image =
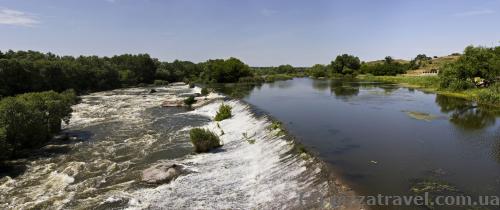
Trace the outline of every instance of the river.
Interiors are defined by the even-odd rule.
[[[3,171],[0,178],[0,209],[219,209],[260,209],[322,207],[323,203],[317,202],[316,198],[351,193],[335,182],[323,163],[312,157],[294,152],[294,142],[282,132],[269,129],[272,120],[264,115],[256,115],[249,105],[239,100],[217,100],[194,110],[181,107],[161,107],[163,101],[185,94],[200,92],[198,87],[191,89],[186,85],[181,86],[157,87],[155,93],[150,93],[148,88],[132,88],[101,92],[83,96],[81,103],[74,106],[70,123],[64,126],[64,133],[70,136],[70,140],[55,140],[28,158],[14,161],[15,167]],[[158,185],[144,183],[141,179],[143,170],[165,162],[172,162],[187,167],[191,173],[185,174],[170,182]],[[203,154],[195,154],[189,139],[189,129],[202,126],[219,134],[224,144],[222,148]],[[218,123],[213,121],[213,116],[223,102],[233,107],[233,117]]]
[[[493,195],[500,196],[500,109],[482,106],[457,98],[429,93],[392,84],[368,82],[353,80],[317,80],[306,78],[297,78],[292,80],[276,82],[259,86],[243,86],[218,88],[222,91],[240,98],[285,123],[287,130],[321,159],[327,162],[342,179],[362,195],[412,195],[412,188],[423,187],[422,183],[441,183],[451,187],[450,192],[438,192],[446,195],[452,193],[475,196],[484,195]]]

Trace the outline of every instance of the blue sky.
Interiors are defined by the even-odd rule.
[[[469,44],[490,46],[500,44],[500,0],[393,0],[342,0],[126,0],[0,0],[0,50],[36,50],[64,55],[94,55],[107,56],[126,53],[147,53],[166,62],[178,59],[198,62],[213,58],[236,57],[253,66],[264,66],[284,64],[307,66],[318,63],[328,63],[338,54],[345,53],[354,54],[364,60],[381,59],[387,55],[397,58],[411,58],[420,53],[424,53],[430,56],[443,55],[461,51]]]

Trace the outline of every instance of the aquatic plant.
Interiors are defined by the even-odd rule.
[[[208,89],[208,88],[205,87],[201,89],[201,95],[205,96],[209,94],[210,93]]]
[[[255,137],[255,133],[252,137],[247,136],[249,135],[245,132],[243,133],[242,134],[244,139],[250,144],[254,144],[256,141],[256,140],[252,138],[254,135]]]
[[[194,148],[197,153],[207,152],[212,149],[215,148],[222,146],[220,142],[220,140],[218,136],[212,132],[208,130],[199,128],[195,128],[190,130],[190,138],[192,145],[193,143]]]
[[[429,122],[437,118],[437,116],[429,114],[429,113],[418,112],[414,111],[404,111],[408,116],[414,119],[419,120],[425,121]]]
[[[232,110],[231,106],[223,104],[219,107],[218,113],[217,111],[215,118],[213,119],[216,121],[221,121],[226,119],[231,118],[232,114]]]
[[[282,125],[281,122],[277,121],[272,121],[271,125],[268,127],[269,130],[273,130],[282,129]]]
[[[190,96],[184,100],[184,104],[185,104],[190,107],[196,102],[196,100],[194,96]]]
[[[165,86],[169,84],[169,82],[164,80],[154,80],[154,83],[152,83],[156,86]]]

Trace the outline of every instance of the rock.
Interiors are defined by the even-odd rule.
[[[158,92],[154,89],[150,89],[149,94],[150,94]]]
[[[188,171],[185,166],[179,164],[165,163],[159,163],[143,171],[142,177],[142,181],[152,184],[158,184],[167,183],[177,178],[178,176],[189,173],[189,169]]]
[[[169,86],[181,86],[188,85],[186,83],[182,82],[173,82],[175,83],[170,83]]]

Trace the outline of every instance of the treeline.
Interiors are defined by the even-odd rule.
[[[72,111],[71,106],[77,102],[77,98],[74,91],[66,91],[62,93],[58,93],[53,91],[21,94],[14,97],[6,97],[0,101],[0,161],[13,157],[20,151],[26,149],[32,149],[40,147],[47,143],[56,134],[60,132],[62,122],[68,122]]]
[[[371,74],[376,76],[404,74],[407,71],[417,69],[431,62],[432,58],[428,57],[424,54],[417,55],[416,57],[409,62],[404,62],[398,61],[389,56],[385,57],[385,59],[381,61],[366,62],[362,61],[356,56],[347,54],[338,55],[338,56],[327,65],[320,64],[316,64],[306,71],[307,75],[318,78],[321,77],[332,77],[355,76],[359,74]]]
[[[187,61],[161,62],[145,54],[132,55],[127,54],[110,57],[86,56],[73,57],[69,56],[58,56],[51,53],[42,53],[34,51],[9,51],[4,53],[0,52],[0,98],[30,92],[36,92],[52,90],[59,92],[72,89],[79,93],[84,93],[145,84],[172,82],[182,81],[189,82],[215,82],[219,83],[232,82],[237,82],[243,77],[253,77],[254,73],[249,66],[235,58],[210,60],[197,64]]]

